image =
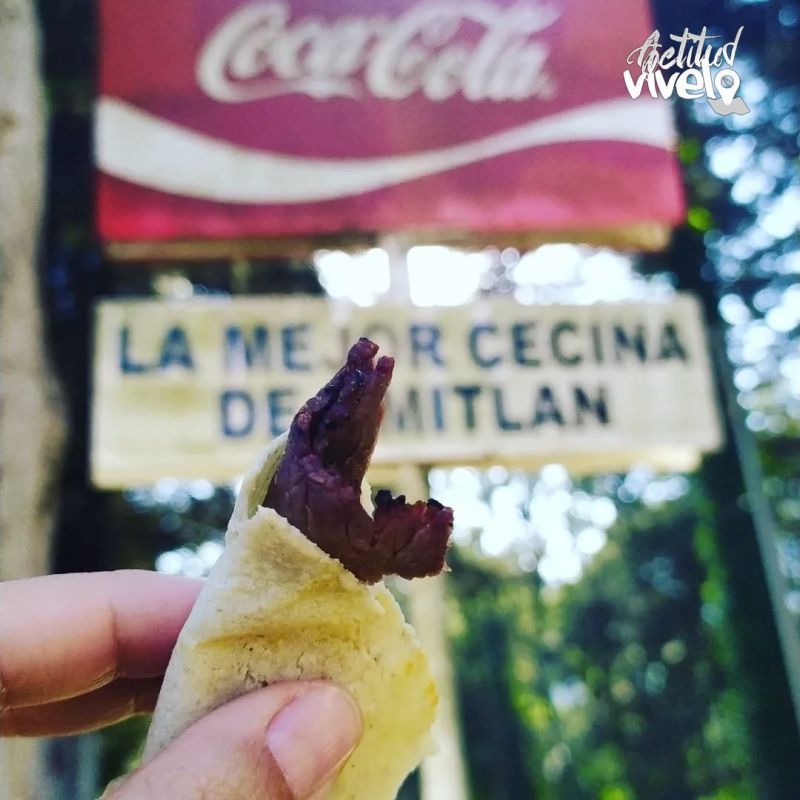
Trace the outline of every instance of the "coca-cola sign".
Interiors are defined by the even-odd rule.
[[[319,99],[332,97],[404,99],[419,91],[431,102],[443,101],[459,94],[469,101],[521,101],[536,97],[551,98],[554,94],[554,77],[546,67],[550,45],[534,38],[560,17],[557,7],[525,1],[503,9],[486,0],[416,4],[392,18],[384,15],[347,16],[329,21],[317,15],[292,19],[290,6],[282,2],[251,3],[234,11],[213,30],[203,43],[197,62],[197,81],[205,93],[220,102],[246,102],[295,92]],[[458,36],[471,23],[479,32],[478,40],[472,44]]]
[[[618,229],[644,224],[669,225],[681,216],[682,201],[672,152],[673,130],[666,102],[630,99],[621,77],[627,52],[652,26],[643,0],[607,0],[602,15],[614,24],[598,25],[593,0],[380,0],[237,2],[233,0],[101,0],[102,41],[96,151],[99,173],[99,229],[105,241],[215,239],[412,230],[429,234],[553,231]]]

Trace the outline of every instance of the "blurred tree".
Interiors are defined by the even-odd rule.
[[[704,99],[674,103],[680,140],[679,148],[689,205],[686,222],[678,228],[668,249],[636,260],[643,275],[669,278],[675,288],[694,291],[702,300],[712,332],[726,332],[727,354],[735,370],[734,379],[740,405],[747,411],[747,427],[756,434],[766,477],[764,486],[778,522],[777,531],[761,530],[761,536],[772,540],[782,572],[771,597],[752,511],[759,498],[749,497],[735,448],[731,420],[724,416],[727,444],[720,453],[706,459],[701,476],[708,499],[712,536],[706,538],[705,560],[713,562],[729,627],[728,675],[743,697],[749,748],[756,763],[761,797],[795,798],[800,784],[800,738],[775,612],[784,617],[787,607],[800,631],[800,506],[797,502],[798,431],[800,416],[800,362],[797,352],[800,329],[800,262],[798,258],[800,93],[796,81],[800,70],[800,6],[780,0],[700,0],[694,3],[654,2],[655,22],[663,35],[706,29],[721,42],[730,41],[743,26],[735,66],[742,78],[741,91],[751,110],[748,115],[719,116]],[[512,262],[510,270],[499,263],[491,289],[519,293]],[[756,494],[763,489],[758,481],[750,489]],[[796,651],[795,640],[784,649]]]
[[[626,509],[613,532],[612,547],[592,565],[583,581],[563,592],[562,622],[566,660],[590,690],[592,724],[585,739],[576,746],[572,763],[584,788],[591,775],[582,775],[584,758],[590,767],[609,746],[617,765],[614,784],[589,790],[585,797],[609,793],[615,786],[633,797],[647,797],[656,800],[687,800],[725,792],[743,800],[753,795],[746,741],[741,735],[741,701],[726,694],[725,664],[715,651],[714,639],[722,617],[702,601],[707,590],[705,568],[697,555],[695,541],[700,523],[695,510],[703,505],[695,494],[656,511],[639,506]]]
[[[0,353],[0,581],[45,573],[49,569],[51,529],[58,498],[57,485],[63,439],[63,423],[60,396],[47,355],[46,328],[39,295],[37,256],[44,191],[45,120],[40,65],[40,37],[33,5],[29,0],[1,0],[0,5],[0,143]],[[42,748],[38,743],[22,740],[1,740],[0,765],[5,789],[20,800],[39,796],[43,788],[40,784]]]
[[[525,729],[513,705],[509,681],[511,654],[515,620],[507,615],[504,600],[515,582],[506,575],[494,573],[454,550],[448,559],[454,574],[450,586],[457,601],[457,623],[451,623],[454,645],[453,661],[457,666],[463,732],[473,800],[510,800],[518,798],[539,797],[534,788],[538,776],[535,763],[529,763],[525,739]]]
[[[468,758],[475,798],[529,798],[690,800],[694,798],[751,798],[755,796],[741,699],[728,682],[729,634],[724,611],[725,588],[710,553],[709,507],[694,491],[670,502],[644,502],[642,497],[628,497],[603,549],[586,563],[584,575],[572,585],[546,584],[537,572],[520,571],[514,559],[487,564],[478,544],[458,548],[451,559],[454,572],[450,621],[455,647]],[[572,492],[572,504],[584,503],[587,490],[595,496],[609,496],[586,480]],[[607,483],[616,497],[620,481]]]
[[[759,436],[762,453],[768,453],[780,440],[787,451],[800,416],[800,386],[792,378],[800,316],[797,249],[800,196],[797,153],[800,118],[798,5],[785,2],[702,1],[690,4],[655,3],[657,22],[662,31],[698,30],[704,25],[727,42],[743,27],[735,66],[742,78],[741,92],[751,110],[747,115],[717,116],[705,100],[676,104],[682,159],[689,204],[686,224],[678,230],[668,251],[642,261],[644,270],[669,268],[676,274],[678,288],[694,290],[703,300],[712,329],[720,331],[727,322],[727,351],[735,371],[739,402],[747,409],[749,428]],[[707,551],[718,564],[719,577],[727,583],[725,611],[729,620],[731,677],[742,691],[750,734],[749,747],[757,763],[762,797],[795,798],[800,784],[800,738],[775,616],[792,597],[770,596],[751,512],[758,498],[748,498],[736,453],[730,419],[726,419],[728,444],[721,453],[707,459],[701,474],[712,505],[712,528],[717,536],[708,538]],[[798,540],[785,523],[769,546],[778,547],[786,578],[800,571]],[[785,480],[787,463],[767,477],[772,504],[779,518],[791,507],[792,480]],[[800,602],[794,616],[800,631]]]

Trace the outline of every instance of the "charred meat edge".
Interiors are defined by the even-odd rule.
[[[272,508],[331,556],[336,558],[360,580],[371,584],[390,574],[408,578],[434,575],[442,571],[453,522],[453,511],[434,500],[407,503],[404,496],[393,498],[389,490],[376,493],[374,513],[371,517],[361,504],[361,484],[375,446],[383,412],[383,400],[390,382],[394,365],[394,358],[383,356],[374,361],[378,346],[363,337],[350,350],[345,364],[316,396],[307,401],[294,418],[289,433],[285,452],[262,505]]]

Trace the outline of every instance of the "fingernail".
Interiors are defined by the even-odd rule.
[[[362,732],[361,714],[353,699],[343,690],[333,685],[310,689],[291,702],[276,715],[269,725],[266,736],[266,743],[295,798],[307,798],[326,783],[358,743]]]

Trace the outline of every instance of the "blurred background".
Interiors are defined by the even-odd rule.
[[[310,295],[367,308],[389,297],[420,308],[464,306],[497,296],[528,305],[667,302],[678,291],[691,291],[703,307],[724,442],[689,471],[669,471],[644,459],[615,472],[576,469],[555,460],[527,469],[510,463],[437,465],[435,452],[411,473],[398,472],[395,489],[427,481],[431,495],[457,509],[455,539],[446,583],[416,597],[408,583],[391,585],[416,620],[427,602],[442,617],[443,629],[421,631],[445,684],[444,755],[403,786],[404,799],[735,800],[800,797],[800,660],[800,179],[798,153],[800,126],[800,5],[790,0],[650,3],[655,26],[662,32],[707,29],[729,41],[743,28],[735,62],[749,114],[720,116],[704,99],[672,101],[684,209],[663,242],[633,243],[580,235],[518,239],[488,232],[455,248],[434,233],[408,243],[399,266],[384,235],[352,246],[336,240],[247,253],[200,248],[188,260],[162,249],[124,258],[97,235],[93,119],[100,57],[97,7],[88,0],[47,0],[15,18],[22,51],[36,53],[38,35],[46,115],[41,146],[43,213],[34,270],[14,269],[9,253],[26,254],[13,225],[31,231],[9,208],[16,173],[3,162],[2,357],[0,361],[0,574],[5,579],[31,574],[135,567],[191,575],[205,575],[219,556],[237,485],[198,475],[112,489],[91,485],[93,310],[102,299],[139,298],[177,302],[241,295]],[[83,737],[0,745],[0,763],[41,792],[3,797],[90,798],[134,764],[149,720],[138,718]],[[617,23],[597,6],[590,9],[600,34]],[[0,20],[0,51],[11,37],[11,17]],[[570,77],[591,83],[591,72]]]

